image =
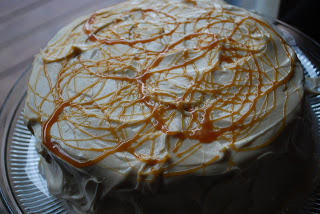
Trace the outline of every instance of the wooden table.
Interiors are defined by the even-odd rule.
[[[1,107],[8,93],[18,78],[27,68],[31,66],[34,56],[41,49],[45,47],[47,43],[55,34],[59,29],[73,20],[78,17],[94,11],[100,8],[120,3],[125,0],[0,0],[0,107]]]

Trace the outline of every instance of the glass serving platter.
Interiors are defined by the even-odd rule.
[[[0,122],[1,120],[0,133],[0,199],[5,206],[7,213],[29,214],[34,213],[63,214],[70,213],[63,201],[52,196],[48,190],[45,179],[39,174],[38,163],[40,157],[35,148],[35,139],[24,124],[22,115],[22,111],[26,94],[26,87],[30,72],[30,68],[22,74],[11,90],[5,102],[0,111]],[[280,21],[274,21],[274,25],[296,52],[305,72],[305,76],[312,77],[320,77],[320,45],[305,35],[294,28]],[[318,151],[314,152],[314,158],[320,162],[320,131],[319,127],[320,123],[320,95],[308,95],[307,101],[312,110],[316,138]],[[320,183],[305,203],[303,210],[298,212],[302,214],[315,214],[320,213]]]

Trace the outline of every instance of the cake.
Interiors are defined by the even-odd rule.
[[[74,213],[130,213],[132,209],[137,213],[174,213],[180,211],[187,213],[276,213],[288,204],[286,198],[296,190],[283,185],[293,183],[292,176],[310,181],[302,175],[310,175],[310,162],[291,146],[300,144],[296,135],[299,131],[296,121],[300,114],[303,96],[303,72],[294,52],[274,29],[257,15],[219,0],[134,0],[99,10],[89,15],[81,17],[61,29],[35,58],[29,82],[24,114],[25,122],[37,140],[37,148],[41,156],[40,167],[52,194],[67,201]]]

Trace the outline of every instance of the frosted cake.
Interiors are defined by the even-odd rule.
[[[174,213],[178,211],[198,213],[273,213],[281,208],[277,197],[285,196],[276,192],[288,192],[284,185],[293,176],[297,177],[296,167],[301,166],[300,174],[310,172],[302,166],[306,161],[294,152],[288,152],[295,131],[288,131],[300,113],[303,96],[303,73],[294,52],[277,33],[260,17],[243,9],[218,1],[201,0],[197,1],[188,0],[134,0],[102,9],[74,21],[60,30],[34,60],[24,112],[25,121],[37,140],[37,148],[42,156],[40,167],[47,180],[49,189],[55,196],[66,199],[74,213],[140,213]],[[259,181],[269,179],[266,183]]]

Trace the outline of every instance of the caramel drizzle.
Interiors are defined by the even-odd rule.
[[[119,152],[126,152],[134,156],[139,160],[151,165],[167,162],[169,156],[158,158],[146,157],[135,151],[138,147],[151,140],[154,145],[158,134],[148,137],[150,133],[164,133],[177,139],[177,142],[170,152],[183,160],[201,148],[202,144],[214,143],[216,139],[230,139],[225,135],[232,135],[229,147],[237,151],[242,151],[236,148],[234,144],[238,138],[244,135],[243,133],[251,129],[271,112],[275,105],[275,92],[273,107],[264,114],[257,113],[256,106],[259,99],[264,96],[269,97],[279,86],[284,84],[291,78],[295,61],[291,56],[284,41],[280,38],[283,48],[291,62],[291,67],[285,74],[281,74],[279,68],[274,67],[274,79],[267,90],[263,90],[263,78],[267,78],[264,72],[260,68],[256,54],[261,52],[257,49],[252,49],[253,45],[240,41],[246,38],[241,32],[240,26],[249,23],[259,32],[263,31],[279,36],[273,29],[263,22],[253,17],[248,17],[223,10],[217,16],[213,7],[208,13],[195,19],[190,18],[180,21],[173,15],[153,9],[140,9],[141,17],[144,21],[150,14],[159,16],[171,25],[171,29],[149,38],[143,38],[130,40],[121,38],[117,39],[105,38],[99,36],[95,26],[99,21],[101,14],[93,14],[83,26],[83,31],[91,42],[112,46],[117,44],[128,45],[133,48],[139,49],[143,45],[151,42],[160,41],[166,37],[172,37],[180,27],[189,23],[194,23],[194,32],[182,36],[178,39],[165,45],[162,51],[153,53],[153,60],[139,69],[133,77],[102,72],[91,73],[89,64],[78,55],[77,61],[83,67],[73,70],[72,74],[66,72],[73,68],[69,63],[73,56],[66,59],[59,73],[56,85],[49,91],[53,95],[56,108],[52,114],[42,125],[43,144],[54,154],[76,167],[87,167],[99,162],[112,154]],[[86,133],[81,127],[108,131],[114,138],[114,146],[99,148],[83,148],[66,144],[70,147],[85,151],[85,150],[100,152],[100,155],[93,159],[82,161],[71,157],[51,136],[51,129],[53,125],[67,119],[64,110],[98,109],[104,111],[104,107],[94,103],[107,97],[103,97],[85,101],[83,94],[101,81],[114,80],[129,83],[113,94],[114,99],[110,99],[109,106],[119,101],[122,93],[130,89],[130,84],[136,87],[131,90],[136,90],[135,95],[137,99],[130,101],[127,106],[138,104],[147,108],[149,113],[144,116],[144,120],[138,123],[146,124],[135,134],[128,139],[124,133],[119,134],[119,130],[123,130],[133,124],[120,124],[116,127],[102,128],[73,123],[81,132]],[[208,66],[206,72],[201,75],[197,73],[196,77],[185,75],[193,84],[179,97],[165,93],[158,92],[153,94],[148,93],[147,89],[150,79],[156,74],[160,75],[165,74],[175,69],[184,69],[189,66],[194,66],[198,60],[210,54],[216,49],[222,53],[219,57],[221,63],[233,63],[244,57],[248,57],[253,61],[253,65],[233,67],[234,73],[233,79],[227,83],[220,85],[216,83],[216,88],[204,88],[210,78],[210,74],[219,69],[219,64]],[[69,100],[63,100],[63,92],[74,76],[80,73],[82,69],[98,80],[74,95],[68,94]],[[197,44],[192,48],[184,51],[182,58],[182,63],[172,65],[164,69],[156,70],[167,54],[178,46],[193,39],[197,40]],[[176,114],[169,114],[170,111],[176,111],[183,112],[181,122],[187,117],[191,120],[181,131],[171,131],[168,124]],[[188,99],[192,99],[199,92],[206,94],[210,93],[216,100],[210,104],[202,107],[188,104]],[[227,112],[232,119],[231,124],[225,127],[217,127],[214,123],[223,117],[218,119],[212,118],[212,112],[216,111]],[[205,163],[188,171],[164,173],[168,176],[184,174],[203,168],[209,164],[218,160],[219,155],[211,158]],[[192,145],[187,151],[178,152],[186,139],[196,140],[200,143]],[[110,57],[104,63],[109,63],[113,60],[123,61],[130,58],[139,59],[140,56],[132,56],[125,54],[119,57]],[[210,29],[215,29],[215,25],[222,25],[221,30],[228,32],[229,36],[221,36],[220,34],[210,33]],[[237,23],[230,19],[223,19],[223,15],[230,15],[243,16],[242,20]],[[247,75],[243,85],[238,85],[236,77],[243,74]],[[166,103],[161,100],[162,96],[171,96],[176,99],[170,103]],[[156,174],[168,169],[178,163],[175,163],[159,170],[152,170],[150,174]],[[202,20],[209,20],[207,24],[200,28],[195,27]],[[241,91],[248,91],[238,94],[228,92],[235,87]],[[116,25],[122,23],[123,19],[115,19],[112,23]],[[112,122],[109,115],[105,115],[102,121]],[[228,105],[232,105],[232,110],[228,112],[223,108]],[[229,29],[224,26],[228,23],[233,25],[233,29]],[[239,32],[243,37],[237,39],[233,37]],[[124,115],[127,107],[123,106],[120,114]],[[253,114],[253,119],[246,121],[248,116]],[[127,15],[138,10],[132,10],[123,14]],[[246,104],[248,111],[241,112]],[[191,53],[199,53],[195,57],[191,57]],[[241,105],[238,109],[234,109],[234,105]],[[153,128],[148,128],[148,124],[153,124]],[[193,128],[191,124],[197,124],[197,128]],[[285,76],[281,79],[277,79],[279,75]],[[143,53],[152,53],[147,49]],[[92,136],[92,140],[100,138]],[[47,73],[45,65],[43,72]],[[110,25],[107,29],[115,28]],[[264,43],[256,46],[264,46]],[[95,62],[99,65],[103,62]],[[240,51],[246,53],[241,55]],[[266,146],[269,142],[261,146]]]

